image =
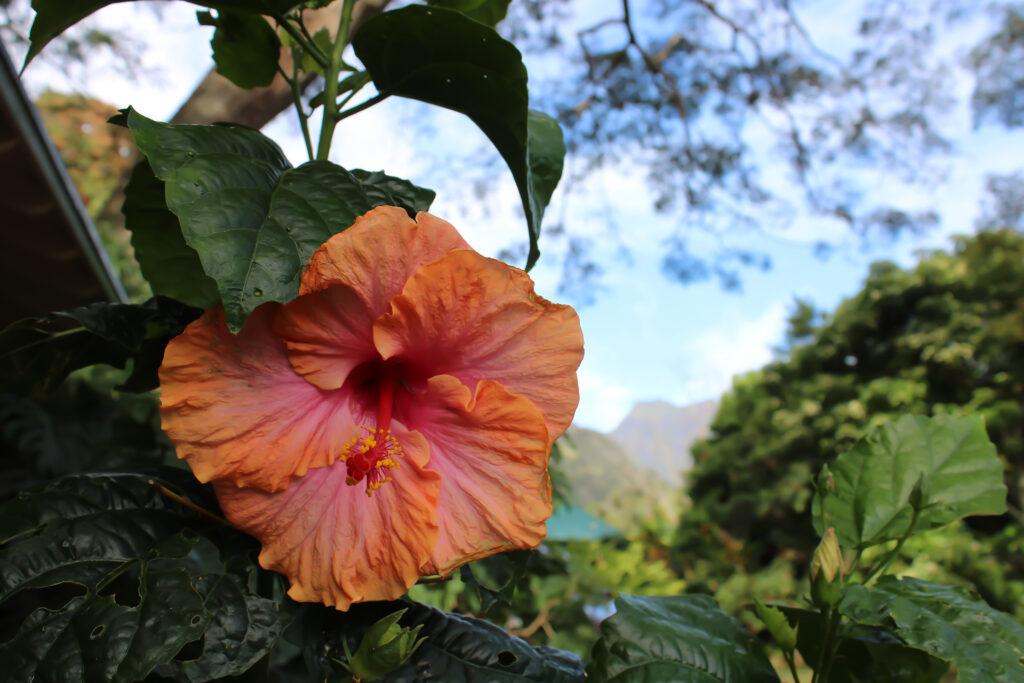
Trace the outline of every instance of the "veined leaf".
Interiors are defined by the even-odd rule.
[[[159,180],[164,181],[166,206],[177,217],[185,244],[196,253],[204,271],[217,285],[230,329],[237,330],[254,308],[269,301],[286,302],[297,296],[300,273],[315,250],[332,235],[347,228],[361,215],[378,204],[395,204],[418,210],[433,193],[377,171],[359,177],[327,161],[312,161],[292,169],[277,145],[257,131],[233,126],[176,125],[157,123],[128,108],[123,119]]]
[[[949,671],[949,664],[924,652],[907,646],[894,634],[885,628],[856,624],[843,623],[839,629],[836,653],[829,675],[829,683],[858,683],[868,681],[883,683],[940,683]],[[797,608],[783,607],[781,609],[797,630],[797,648],[806,663],[818,663],[826,629],[826,621],[821,612]]]
[[[588,670],[588,680],[598,683],[646,683],[650,681],[666,681],[704,683],[719,681],[742,681],[750,683],[778,681],[777,675],[757,643],[737,621],[723,612],[711,597],[700,595],[672,597],[644,597],[623,595],[615,600],[616,613],[601,624],[601,638],[594,646]]]
[[[583,666],[579,659],[570,653],[549,648],[535,648],[491,623],[470,617],[447,613],[416,603],[402,601],[358,609],[351,616],[342,618],[348,621],[360,619],[369,623],[398,607],[408,607],[399,624],[407,629],[421,626],[418,636],[426,639],[404,666],[388,675],[387,680],[393,683],[412,683],[418,681],[442,681],[454,683],[509,683],[527,681],[542,683],[579,683],[584,677]]]
[[[992,608],[979,598],[962,589],[939,585],[915,579],[884,576],[873,586],[852,585],[847,589],[839,608],[844,615],[858,623],[890,629],[908,646],[955,665],[960,683],[1010,683],[1024,680],[1024,627],[1010,616]]]
[[[134,169],[125,190],[125,199],[122,209],[126,227],[132,233],[131,242],[135,256],[145,277],[154,293],[167,296],[203,309],[209,308],[220,302],[216,283],[204,273],[197,253],[185,243],[178,219],[166,206],[164,182],[155,176],[149,163],[144,158]]]
[[[90,365],[105,364],[123,368],[129,359],[134,359],[135,363],[132,374],[123,388],[133,391],[144,391],[157,387],[157,372],[166,344],[200,314],[199,310],[162,297],[155,297],[143,305],[100,303],[14,322],[0,333],[0,386],[7,391],[44,394],[59,385],[70,372]]]
[[[933,417],[905,416],[871,432],[835,461],[819,484],[813,503],[815,528],[820,533],[833,526],[842,546],[847,549],[864,548],[902,537],[909,529],[915,502],[920,509],[914,531],[936,528],[970,515],[999,514],[1005,511],[1007,490],[1003,480],[1002,466],[988,437],[981,416],[939,416]]]
[[[360,169],[354,169],[350,172],[359,180],[367,194],[375,205],[380,204],[389,204],[402,207],[412,216],[421,211],[428,211],[436,195],[435,191],[417,186],[407,180],[388,175],[382,171],[368,171]]]
[[[353,46],[380,93],[416,99],[465,114],[485,133],[505,160],[516,182],[527,219],[530,247],[526,268],[530,269],[539,256],[538,242],[543,214],[561,174],[565,148],[560,129],[552,118],[528,110],[527,73],[520,52],[493,29],[454,10],[414,5],[384,13],[368,21],[354,38]]]
[[[65,597],[65,601],[29,611],[12,639],[0,646],[0,659],[13,680],[135,681],[145,678],[158,667],[181,672],[197,682],[242,673],[270,649],[291,616],[277,601],[258,595],[247,578],[256,566],[246,557],[255,550],[251,540],[215,527],[161,493],[157,486],[185,490],[192,499],[213,506],[212,497],[182,470],[161,470],[154,474],[79,475],[59,480],[38,491],[20,495],[0,507],[0,604],[8,610],[15,597],[41,588]],[[175,660],[185,645],[203,638],[204,647],[199,657],[183,662]],[[234,548],[234,559],[224,554]]]

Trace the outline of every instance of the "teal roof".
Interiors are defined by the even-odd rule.
[[[594,540],[621,537],[621,532],[615,528],[581,508],[573,506],[558,506],[548,522],[547,527],[548,531],[547,540],[554,541]]]

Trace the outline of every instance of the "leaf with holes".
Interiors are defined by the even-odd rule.
[[[673,597],[644,597],[623,595],[615,599],[616,613],[601,624],[601,637],[594,646],[587,677],[594,682],[643,683],[650,681],[668,681],[702,683],[710,681],[743,681],[747,683],[778,681],[777,675],[758,644],[736,620],[723,612],[711,597],[700,595]]]
[[[15,635],[0,647],[0,657],[15,680],[135,681],[143,679],[159,667],[180,667],[196,681],[241,673],[267,652],[287,624],[288,613],[277,602],[256,594],[246,576],[256,567],[239,552],[230,567],[223,550],[235,547],[255,551],[252,542],[188,511],[157,488],[176,489],[205,505],[214,506],[209,493],[182,470],[161,470],[152,474],[79,475],[59,480],[35,492],[22,494],[0,507],[0,603],[8,615],[27,611]],[[172,662],[186,644],[202,640],[203,654],[192,662]]]
[[[884,576],[872,587],[854,585],[847,588],[839,608],[843,615],[860,624],[888,628],[907,646],[956,665],[960,683],[982,683],[1024,681],[1024,627],[1011,616],[995,610],[979,598],[963,589],[935,584],[915,579]]]
[[[834,462],[821,478],[813,503],[815,528],[820,533],[833,526],[845,549],[861,549],[901,537],[908,532],[915,504],[920,511],[913,532],[942,526],[969,515],[993,515],[1005,512],[1007,491],[1003,478],[1003,469],[980,416],[948,416],[906,416],[872,431]]]
[[[561,174],[565,148],[560,128],[552,118],[528,110],[527,73],[520,52],[492,28],[451,9],[414,5],[379,15],[367,22],[353,39],[353,46],[380,93],[416,99],[465,114],[487,135],[506,162],[517,185],[527,220],[530,248],[526,266],[529,270],[539,257],[538,241],[543,214]]]
[[[97,364],[106,364],[122,369],[130,359],[134,361],[133,372],[123,388],[130,391],[146,391],[157,387],[157,372],[166,344],[200,314],[199,310],[162,297],[156,297],[142,305],[107,303],[99,303],[14,322],[0,333],[0,384],[8,391],[39,394],[51,391],[75,370]]]

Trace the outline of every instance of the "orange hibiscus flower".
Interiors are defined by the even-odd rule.
[[[323,602],[345,610],[354,602],[397,598],[423,574],[447,574],[466,562],[508,550],[534,547],[544,538],[552,500],[547,468],[551,443],[567,429],[578,403],[576,372],[584,351],[576,311],[537,296],[527,273],[474,252],[450,224],[423,212],[413,222],[402,209],[384,206],[371,211],[318,248],[301,278],[299,297],[287,304],[268,303],[256,309],[236,336],[229,333],[220,308],[210,310],[168,345],[160,372],[162,426],[200,481],[212,481],[227,519],[262,542],[261,565],[288,575],[294,600]]]

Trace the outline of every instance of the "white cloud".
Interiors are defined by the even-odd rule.
[[[789,305],[782,300],[767,308],[757,317],[711,328],[684,344],[682,352],[687,370],[684,375],[681,387],[672,394],[672,400],[682,404],[718,397],[730,387],[733,376],[761,367],[772,360],[772,349],[782,341]]]
[[[613,382],[603,375],[590,369],[585,361],[578,374],[581,401],[574,420],[577,425],[605,432],[613,430],[626,415],[637,400],[633,390]]]

